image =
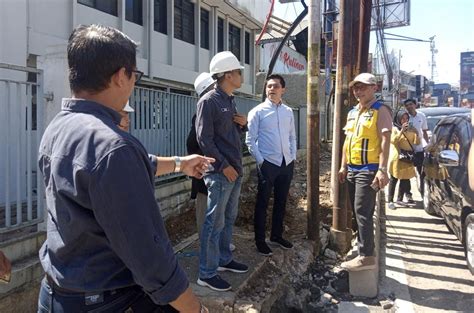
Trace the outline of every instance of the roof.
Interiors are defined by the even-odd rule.
[[[431,107],[427,108],[422,108],[418,109],[418,111],[424,113],[427,117],[434,116],[439,116],[450,115],[460,113],[468,113],[472,112],[470,108],[450,107]]]
[[[462,119],[467,121],[470,122],[471,116],[471,114],[469,113],[457,113],[459,114],[455,114],[447,116],[443,118],[439,121],[437,125],[448,124],[450,124],[456,121],[457,120]]]

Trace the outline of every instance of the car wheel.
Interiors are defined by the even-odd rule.
[[[466,218],[464,224],[464,245],[466,257],[467,265],[471,273],[474,275],[474,213],[470,213]]]
[[[436,211],[435,212],[434,206],[431,201],[431,195],[429,183],[425,178],[423,181],[423,191],[424,189],[423,196],[423,207],[426,213],[427,213],[434,216],[439,216]]]

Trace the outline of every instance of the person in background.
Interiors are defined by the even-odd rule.
[[[210,63],[210,73],[216,81],[217,87],[199,99],[197,106],[196,125],[197,140],[204,155],[212,157],[216,160],[212,169],[203,177],[208,190],[208,196],[205,221],[203,225],[200,243],[199,273],[197,284],[201,286],[205,286],[217,291],[226,291],[232,289],[231,285],[217,274],[218,271],[228,271],[238,273],[244,273],[248,271],[248,266],[235,261],[230,246],[233,226],[237,216],[239,199],[243,173],[241,136],[246,129],[247,120],[245,115],[237,113],[233,92],[242,86],[242,72],[244,68],[233,54],[229,50],[215,54]]]
[[[391,148],[389,169],[390,179],[388,197],[388,209],[396,209],[396,206],[393,202],[394,195],[397,182],[400,181],[397,200],[397,204],[403,205],[403,196],[410,194],[410,179],[416,176],[415,170],[413,162],[404,161],[399,158],[400,150],[413,151],[414,146],[420,143],[417,130],[414,128],[409,126],[409,117],[408,112],[404,110],[400,110],[397,114],[391,137]]]
[[[418,133],[418,137],[420,140],[419,144],[414,145],[414,164],[417,171],[419,177],[421,177],[423,161],[424,159],[424,146],[429,143],[427,118],[426,118],[425,114],[416,110],[417,104],[415,99],[408,99],[404,101],[404,106],[406,110],[409,114],[409,121],[410,125],[416,129]],[[408,193],[406,197],[408,203],[414,203],[411,193]],[[423,140],[420,138],[423,138],[426,144],[423,144]],[[421,182],[421,186],[423,185]]]
[[[100,25],[80,26],[74,29],[68,41],[67,52],[72,99],[63,99],[62,108],[45,130],[40,145],[38,163],[44,180],[47,209],[47,238],[38,254],[45,273],[40,289],[37,312],[207,312],[193,292],[185,272],[179,265],[166,231],[155,194],[155,175],[181,171],[188,175],[201,177],[213,159],[196,155],[184,157],[152,157],[152,163],[143,145],[132,135],[119,129],[120,115],[142,73],[136,67],[136,43],[117,29]]]
[[[282,102],[282,96],[285,91],[285,81],[282,76],[274,74],[267,77],[265,89],[267,100],[254,108],[248,114],[248,130],[246,138],[246,143],[250,152],[257,161],[258,189],[254,215],[254,221],[255,241],[258,252],[263,255],[268,256],[273,254],[265,240],[266,221],[268,202],[273,191],[274,197],[270,243],[277,245],[284,249],[289,249],[293,247],[292,243],[283,238],[283,224],[288,193],[293,175],[294,165],[296,158],[296,137],[293,110]]]
[[[385,187],[389,180],[387,171],[387,167],[390,145],[390,134],[392,130],[392,123],[391,110],[386,106],[376,100],[375,94],[377,87],[375,76],[369,73],[361,73],[348,85],[352,88],[355,98],[360,102],[348,114],[346,126],[344,128],[346,133],[341,160],[341,167],[338,174],[339,182],[347,181],[350,199],[356,217],[358,229],[358,249],[359,254],[356,258],[342,263],[341,267],[349,271],[359,271],[375,268],[373,218],[377,191]]]
[[[129,105],[129,101],[128,100],[125,106],[122,111],[119,112],[121,116],[121,119],[119,124],[118,127],[123,130],[127,132],[129,132],[130,122],[129,114],[134,112],[134,109]]]

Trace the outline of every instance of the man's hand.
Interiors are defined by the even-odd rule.
[[[241,114],[237,113],[235,113],[233,117],[233,122],[234,122],[242,127],[246,126],[247,124],[247,119],[246,115]]]
[[[345,167],[341,167],[338,173],[338,179],[340,183],[344,183],[347,175],[347,168]]]
[[[11,273],[11,264],[7,257],[6,257],[2,251],[0,251],[0,280],[7,283],[10,281]]]
[[[198,178],[202,178],[204,173],[212,167],[211,163],[215,162],[214,158],[207,157],[195,154],[187,156],[181,157],[181,171],[186,175]]]
[[[229,182],[233,182],[238,178],[238,174],[236,170],[230,165],[223,169],[223,173],[228,180]]]
[[[378,170],[372,183],[372,184],[378,186],[380,190],[381,189],[384,188],[388,183],[389,181],[388,174],[384,172]]]

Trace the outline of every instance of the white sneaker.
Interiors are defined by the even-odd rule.
[[[236,248],[234,244],[230,243],[230,247],[229,245],[230,251],[234,251]]]
[[[394,203],[393,202],[389,202],[388,207],[389,209],[394,210],[396,209],[396,207]]]

